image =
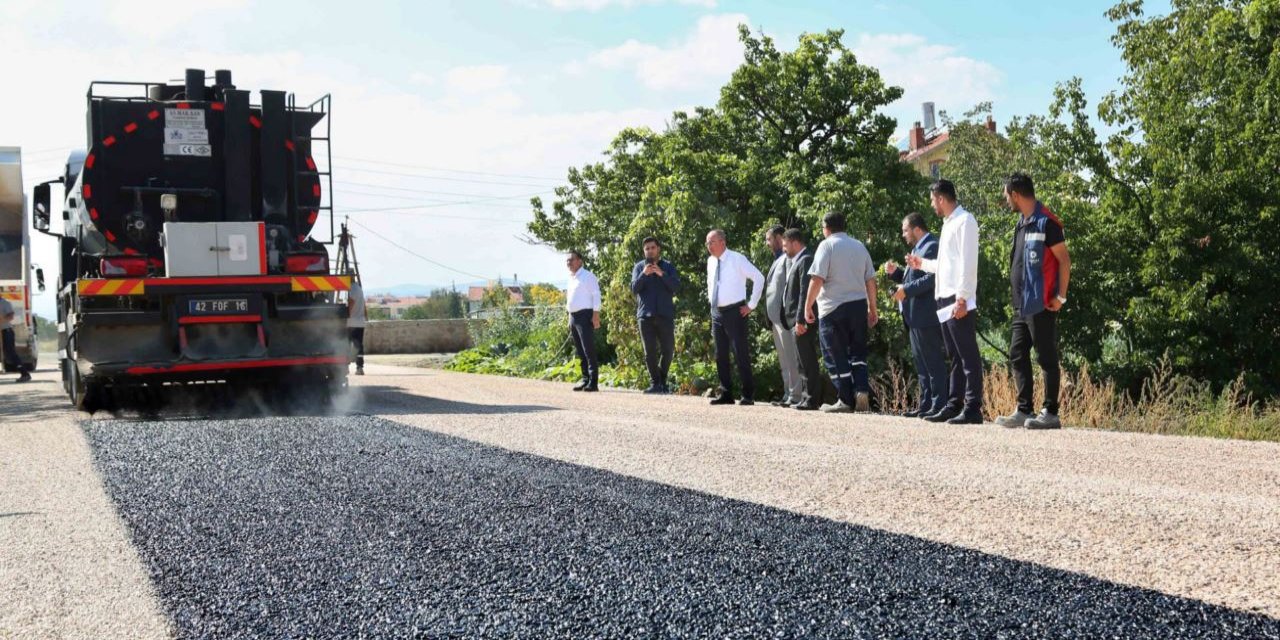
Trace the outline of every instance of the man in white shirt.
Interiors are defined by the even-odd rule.
[[[594,336],[595,330],[600,327],[601,294],[596,276],[583,267],[583,258],[578,251],[570,251],[565,261],[571,273],[567,287],[566,306],[569,313],[569,323],[570,333],[581,368],[582,380],[573,387],[573,391],[598,392],[598,364]]]
[[[364,361],[363,357],[364,353],[363,340],[367,321],[366,304],[361,285],[353,278],[348,293],[348,326],[349,340],[353,350],[355,351],[356,375],[364,375],[363,367]]]
[[[931,202],[935,211],[944,218],[937,259],[925,259],[913,254],[905,257],[909,267],[936,274],[935,297],[939,311],[950,309],[949,315],[942,317],[944,344],[950,361],[949,400],[943,410],[925,417],[927,421],[954,424],[982,424],[983,368],[977,343],[976,326],[979,227],[975,217],[958,204],[954,184],[944,179],[931,184]]]
[[[742,387],[741,405],[754,405],[754,384],[752,374],[752,364],[746,319],[758,304],[763,290],[764,276],[744,255],[728,249],[724,230],[715,229],[706,235],[706,246],[710,255],[707,262],[707,287],[712,317],[712,325],[720,387],[710,403],[716,405],[733,404],[730,350],[737,367]],[[748,280],[752,283],[749,300],[746,285]]]
[[[805,381],[800,373],[799,354],[795,335],[784,321],[784,297],[790,260],[783,248],[783,236],[786,230],[781,226],[775,226],[767,230],[764,238],[766,247],[774,253],[775,258],[768,270],[763,297],[766,319],[771,331],[781,370],[783,385],[783,393],[781,399],[770,402],[775,406],[788,407],[801,402],[805,392]]]

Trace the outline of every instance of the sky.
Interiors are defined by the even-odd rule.
[[[897,119],[900,136],[918,119],[922,101],[958,116],[978,102],[992,101],[997,122],[1047,110],[1055,83],[1078,75],[1093,102],[1115,88],[1125,68],[1109,39],[1115,30],[1104,15],[1112,0],[1064,3],[992,1],[979,4],[938,1],[913,2],[690,0],[482,0],[442,2],[203,0],[199,2],[5,0],[0,5],[0,87],[0,144],[24,148],[26,186],[58,176],[69,150],[84,147],[85,93],[91,80],[156,81],[180,79],[185,68],[230,69],[239,88],[290,90],[304,103],[327,93],[333,95],[333,203],[340,219],[349,215],[367,291],[408,283],[458,285],[485,279],[561,282],[566,276],[561,256],[524,240],[533,194],[549,200],[570,167],[598,160],[611,137],[627,126],[662,128],[672,112],[715,103],[720,88],[742,60],[736,25],[747,24],[789,50],[801,33],[841,29],[848,47],[906,93],[886,111]],[[54,283],[56,256],[53,238],[35,235],[33,254]],[[34,301],[37,312],[54,316],[53,286]]]

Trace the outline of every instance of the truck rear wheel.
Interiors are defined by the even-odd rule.
[[[84,378],[80,373],[75,361],[67,360],[69,380],[69,391],[73,406],[77,409],[92,414],[101,408],[103,391],[101,383]]]

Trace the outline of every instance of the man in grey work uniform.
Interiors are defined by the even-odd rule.
[[[826,238],[818,247],[810,271],[810,284],[806,304],[806,318],[809,323],[815,322],[812,306],[816,301],[820,337],[826,366],[840,397],[834,404],[821,406],[823,412],[836,413],[869,410],[870,389],[867,362],[869,329],[877,323],[875,269],[868,251],[861,242],[847,235],[844,214],[833,212],[823,218],[823,232]]]
[[[31,380],[29,369],[21,360],[16,349],[16,335],[11,323],[15,317],[15,309],[9,301],[0,296],[0,336],[2,336],[2,344],[4,363],[7,368],[14,369],[20,373],[16,382],[25,382]]]

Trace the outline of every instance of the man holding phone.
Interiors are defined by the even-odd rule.
[[[633,267],[631,288],[637,299],[637,316],[651,384],[643,393],[656,394],[669,393],[668,374],[674,351],[674,296],[680,285],[680,280],[673,264],[661,258],[662,244],[654,237],[646,237],[642,242],[644,258]]]

